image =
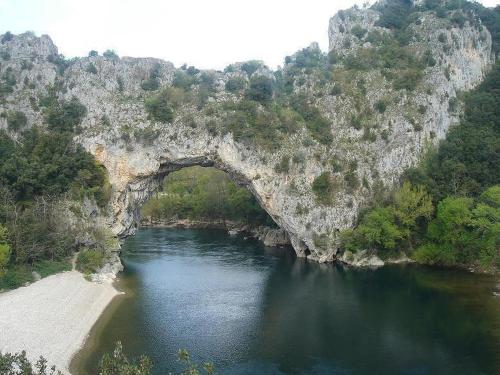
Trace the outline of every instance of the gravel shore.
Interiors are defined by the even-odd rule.
[[[45,278],[28,286],[0,294],[0,351],[13,353],[25,350],[30,359],[35,360],[41,355],[45,357],[50,365],[54,365],[63,372],[69,374],[69,365],[72,358],[84,343],[90,330],[106,307],[119,292],[109,283],[105,282],[101,284],[85,280],[82,274],[76,271],[69,271]]]

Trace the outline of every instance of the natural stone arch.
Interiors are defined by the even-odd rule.
[[[261,206],[280,228],[286,231],[298,256],[303,257],[311,253],[307,249],[307,245],[297,238],[281,214],[280,207],[274,204],[274,194],[279,196],[280,185],[275,183],[258,183],[261,178],[259,171],[264,174],[271,173],[257,164],[254,159],[254,151],[250,148],[242,148],[229,137],[213,139],[207,143],[210,138],[201,137],[196,143],[192,137],[187,147],[182,147],[182,142],[176,144],[176,153],[169,148],[165,148],[165,156],[151,153],[149,148],[140,147],[135,151],[125,150],[121,147],[111,149],[99,144],[90,150],[103,165],[107,168],[113,188],[112,200],[108,211],[108,221],[113,231],[117,236],[122,237],[134,234],[137,228],[139,211],[142,205],[147,202],[158,189],[164,177],[173,172],[190,166],[214,167],[227,173],[233,181],[249,190]],[[129,161],[139,161],[139,172]],[[159,138],[164,139],[168,135],[164,135]]]
[[[480,83],[494,59],[491,50],[491,36],[487,29],[466,22],[462,27],[446,26],[431,12],[426,12],[412,28],[420,36],[410,43],[417,56],[429,52],[440,63],[424,68],[417,88],[398,90],[376,69],[360,73],[365,83],[364,107],[356,109],[352,94],[335,95],[336,82],[326,80],[323,85],[316,84],[316,77],[296,67],[296,55],[291,57],[280,73],[290,70],[305,84],[292,86],[293,94],[305,95],[308,105],[322,115],[323,132],[313,138],[314,130],[304,120],[294,133],[282,132],[278,147],[271,150],[261,147],[249,137],[238,140],[231,128],[224,127],[225,115],[232,110],[223,105],[245,100],[244,89],[237,93],[225,88],[230,79],[241,79],[247,89],[251,88],[249,81],[255,76],[265,76],[273,81],[276,72],[258,64],[251,73],[238,62],[225,72],[211,71],[197,72],[198,83],[189,88],[189,96],[177,103],[174,115],[160,122],[152,119],[145,110],[145,101],[163,89],[175,86],[175,74],[188,72],[159,59],[97,56],[78,58],[61,65],[57,49],[48,36],[37,37],[30,33],[17,36],[1,47],[12,57],[2,67],[8,66],[18,82],[28,81],[34,83],[33,88],[16,85],[6,99],[3,109],[22,111],[27,117],[27,126],[44,126],[44,113],[31,102],[57,88],[57,100],[77,99],[88,109],[75,140],[90,152],[106,167],[112,187],[111,201],[104,212],[94,212],[95,217],[102,215],[115,234],[122,236],[134,232],[135,212],[157,186],[159,177],[181,166],[207,164],[225,170],[249,189],[276,223],[287,232],[298,255],[322,262],[334,260],[338,248],[340,230],[354,226],[360,208],[372,199],[374,187],[381,186],[387,192],[395,186],[406,169],[417,164],[430,145],[436,145],[451,126],[459,121],[459,111],[449,111],[449,101],[457,99],[457,93],[471,89]],[[329,35],[331,52],[340,56],[354,54],[367,43],[345,32],[358,24],[368,31],[392,32],[376,25],[378,11],[353,8],[330,19]],[[372,118],[379,132],[374,137],[353,123],[352,116],[364,110],[372,113],[376,102],[389,96],[391,107]],[[339,185],[326,204],[317,200],[312,188],[313,181],[321,175],[333,176]],[[333,170],[331,160],[341,156],[344,165],[356,165],[349,173],[358,179],[355,187],[346,185],[346,171]],[[200,94],[202,77],[209,76],[213,89],[209,99],[199,105],[193,97]],[[286,172],[274,168],[285,158],[301,154],[300,166],[294,162]],[[455,41],[445,55],[438,35],[443,33]],[[21,62],[29,57],[34,64],[31,70],[23,69]],[[7,128],[6,120],[0,118],[0,127]],[[348,85],[361,77],[352,76]],[[408,118],[408,113],[414,113],[418,118]],[[313,53],[318,54],[317,46],[312,45]],[[154,85],[142,85],[153,79]]]

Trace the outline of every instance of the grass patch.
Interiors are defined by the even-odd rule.
[[[11,265],[0,278],[0,290],[11,290],[23,286],[27,283],[34,282],[32,274],[33,271],[37,272],[42,278],[65,271],[69,271],[72,267],[68,258],[63,260],[55,261],[45,260],[37,262],[33,266],[24,264],[22,265]]]

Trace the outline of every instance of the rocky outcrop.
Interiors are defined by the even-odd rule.
[[[158,187],[163,177],[173,171],[192,165],[213,166],[225,171],[238,183],[248,188],[289,239],[298,256],[320,261],[333,261],[338,249],[340,230],[354,225],[360,208],[378,192],[390,191],[405,169],[416,164],[430,145],[436,144],[459,118],[460,108],[453,105],[459,92],[471,89],[481,81],[492,61],[490,32],[468,22],[460,28],[428,12],[419,14],[418,21],[411,25],[413,36],[409,43],[416,58],[428,54],[435,61],[423,70],[418,86],[412,90],[395,89],[381,69],[351,73],[341,65],[329,73],[334,78],[325,82],[318,74],[299,67],[295,57],[279,72],[273,72],[262,66],[251,72],[239,63],[224,71],[179,71],[171,63],[151,58],[122,58],[95,56],[75,59],[65,66],[57,58],[57,49],[47,36],[37,37],[29,33],[16,36],[0,44],[0,51],[10,56],[1,63],[0,74],[15,76],[16,84],[0,106],[3,111],[16,110],[26,114],[29,126],[43,123],[43,113],[35,102],[51,88],[57,87],[59,98],[68,100],[75,97],[88,108],[77,140],[106,167],[112,187],[112,197],[103,220],[118,237],[133,234],[139,220],[139,209]],[[232,111],[228,104],[242,100],[244,93],[226,89],[228,81],[238,79],[248,88],[250,78],[261,75],[273,78],[293,70],[296,76],[291,88],[292,94],[301,96],[327,120],[332,141],[327,145],[310,136],[310,128],[301,125],[291,134],[284,133],[277,148],[270,151],[249,139],[243,140],[224,128],[227,119],[224,115]],[[329,28],[330,50],[342,57],[369,49],[372,43],[364,38],[373,30],[385,35],[392,31],[376,26],[378,11],[354,8],[332,17]],[[162,88],[172,88],[180,72],[197,78],[188,93],[170,92],[170,98],[175,104],[175,115],[166,124],[152,120],[145,109],[145,101]],[[334,190],[328,203],[318,201],[312,189],[313,181],[325,172],[330,173]],[[363,129],[351,125],[356,117],[370,114]],[[154,73],[158,90],[144,90],[144,84]],[[288,168],[279,170],[276,166],[288,157]],[[6,120],[0,117],[0,128],[8,129]],[[383,99],[384,108],[377,111],[373,109]],[[7,130],[15,138],[17,133]],[[209,83],[210,93],[205,92]]]

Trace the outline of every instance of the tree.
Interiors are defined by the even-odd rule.
[[[119,58],[119,57],[115,51],[113,50],[108,49],[103,53],[103,57],[114,60]]]
[[[360,224],[356,229],[361,240],[362,246],[369,249],[392,250],[396,248],[397,241],[401,239],[403,235],[395,223],[395,219],[393,211],[391,208],[375,208],[366,215],[363,218]]]
[[[145,100],[145,108],[148,114],[149,119],[152,120],[164,123],[168,123],[172,121],[174,117],[174,113],[173,111],[171,101],[170,103],[168,92],[164,90],[160,93]]]
[[[264,104],[272,100],[273,94],[273,82],[270,78],[263,76],[257,76],[251,78],[250,82],[250,86],[246,92],[246,96],[248,99],[256,101]]]
[[[7,234],[8,236],[7,228],[0,224],[0,276],[2,276],[5,271],[6,267],[9,262],[11,251],[10,246],[7,241]]]
[[[123,352],[123,348],[121,342],[117,342],[114,350],[112,354],[106,353],[102,358],[99,365],[99,375],[147,375],[151,374],[152,362],[148,357],[143,355],[138,359],[137,363],[131,362]]]
[[[394,214],[400,231],[404,238],[408,238],[415,229],[420,219],[429,220],[433,213],[434,209],[430,195],[427,192],[424,187],[420,186],[413,187],[411,183],[406,181],[401,188],[396,193],[394,199]]]

